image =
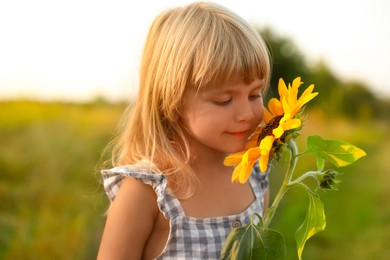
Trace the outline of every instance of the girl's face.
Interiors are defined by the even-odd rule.
[[[261,122],[264,114],[262,97],[261,92],[264,86],[264,81],[256,78],[252,83],[246,84],[242,81],[238,82],[234,81],[226,83],[223,85],[196,93],[189,93],[183,107],[182,116],[182,120],[189,135],[188,138],[192,152],[199,153],[207,153],[212,151],[225,153],[233,153],[243,150],[249,137]]]

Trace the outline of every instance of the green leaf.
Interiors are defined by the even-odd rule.
[[[243,227],[233,229],[227,238],[221,253],[221,259],[227,259],[231,260],[238,259],[243,259],[247,260],[256,259],[272,260],[285,259],[286,255],[286,249],[283,236],[279,232],[263,227],[261,221],[258,226],[252,222]]]
[[[325,160],[323,158],[317,157],[317,169],[318,171],[322,171],[324,168],[325,164]]]
[[[357,147],[345,142],[337,140],[326,140],[317,135],[313,136],[309,136],[307,142],[307,151],[313,155],[328,161],[335,165],[337,167],[342,167],[350,164],[356,161],[367,154],[362,150]]]
[[[305,219],[303,223],[297,230],[295,236],[297,242],[297,246],[298,256],[300,260],[302,259],[302,254],[306,241],[311,237],[317,233],[324,230],[326,226],[326,223],[324,210],[324,206],[322,202],[317,195],[311,191],[307,187],[307,191],[309,195],[309,207]]]

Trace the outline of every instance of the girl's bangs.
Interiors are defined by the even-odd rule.
[[[233,28],[228,28],[229,30],[224,29],[224,33],[216,33],[214,38],[212,34],[210,41],[205,40],[203,45],[197,51],[195,66],[193,68],[193,84],[197,90],[207,87],[217,87],[226,82],[231,80],[244,81],[247,85],[255,79],[263,79],[267,87],[269,79],[270,65],[268,51],[265,45],[261,40],[259,35],[254,35],[255,32],[251,31],[246,33]],[[216,42],[212,45],[207,43]]]

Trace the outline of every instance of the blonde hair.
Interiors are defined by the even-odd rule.
[[[144,47],[140,70],[140,77],[138,97],[127,118],[122,133],[118,138],[113,151],[113,165],[136,165],[142,167],[148,167],[153,172],[169,175],[169,185],[174,191],[180,187],[188,187],[190,194],[193,187],[195,177],[189,165],[190,151],[180,121],[180,113],[183,103],[183,99],[190,89],[198,91],[206,87],[211,87],[219,85],[232,76],[236,76],[248,83],[256,78],[263,79],[268,87],[270,68],[270,62],[266,46],[256,30],[236,14],[218,5],[200,2],[189,5],[185,7],[168,10],[156,17],[149,31]]]

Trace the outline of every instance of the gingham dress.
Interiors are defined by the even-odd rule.
[[[167,186],[167,180],[165,176],[161,174],[155,174],[146,172],[126,166],[122,166],[107,170],[102,171],[104,188],[110,200],[113,201],[117,193],[122,182],[125,177],[131,177],[145,184],[152,186],[157,195],[157,202],[159,209],[163,214],[165,218],[169,221],[170,231],[166,245],[162,252],[156,259],[219,259],[222,247],[230,231],[234,228],[248,224],[252,213],[255,212],[262,214],[264,198],[264,193],[268,186],[268,179],[267,174],[261,174],[258,166],[256,163],[249,181],[256,198],[254,202],[245,210],[242,213],[234,215],[206,218],[198,218],[186,216],[179,200],[174,196],[172,192]]]

